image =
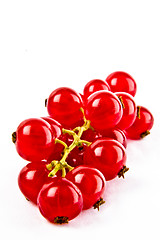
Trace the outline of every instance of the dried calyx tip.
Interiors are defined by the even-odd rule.
[[[45,99],[45,107],[47,107],[47,100],[49,99]]]
[[[61,224],[68,223],[69,219],[67,218],[69,217],[61,216],[62,217],[58,216],[54,219],[54,223],[59,224]]]
[[[12,142],[15,143],[16,141],[16,132],[13,132],[12,135]]]
[[[147,130],[139,135],[141,136],[139,137],[143,138],[151,133],[149,132],[151,131]]]
[[[119,99],[121,103],[123,110],[125,107],[122,97],[123,96],[118,96]]]
[[[140,108],[142,107],[138,106],[137,107],[137,116],[140,120]]]
[[[93,206],[94,209],[98,209],[99,212],[99,207],[106,202],[102,199],[104,198],[99,198],[101,199],[97,201]]]
[[[79,146],[78,148],[81,152],[84,148],[83,145],[81,146]]]
[[[122,177],[124,178],[124,173],[128,171],[130,169],[125,166],[123,166],[123,168],[119,171],[118,176],[119,178]]]

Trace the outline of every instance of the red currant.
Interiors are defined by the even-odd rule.
[[[99,137],[99,133],[94,130],[95,129],[89,128],[88,130],[84,131],[81,137],[81,139],[83,139],[87,141],[92,142],[97,138]]]
[[[58,138],[62,135],[62,128],[61,124],[52,118],[48,116],[46,117],[42,117],[42,119],[46,121],[50,124],[55,137]]]
[[[123,107],[123,113],[122,117],[120,121],[116,127],[121,129],[123,130],[128,128],[132,125],[135,120],[137,112],[136,104],[135,103],[133,98],[130,94],[122,92],[116,92],[115,94],[117,95],[121,102]]]
[[[50,95],[47,101],[47,109],[50,116],[59,122],[64,126],[69,127],[76,127],[83,119],[83,115],[80,109],[82,106],[82,100],[79,94],[75,91],[69,88],[63,87],[62,87],[53,91]]]
[[[66,135],[64,134],[62,134],[62,127],[60,123],[59,123],[55,120],[50,117],[43,117],[41,118],[48,122],[51,126],[53,132],[56,139],[62,140],[64,143],[66,140]],[[61,155],[63,151],[64,147],[62,144],[58,143],[57,142],[51,154],[46,160],[49,162],[51,162],[53,160],[60,160],[62,156]]]
[[[80,95],[82,102],[82,106],[84,103],[84,95],[80,93],[78,94]]]
[[[18,184],[21,191],[27,199],[31,201],[36,204],[37,204],[37,197],[39,193],[39,192],[44,184],[48,179],[48,172],[46,168],[46,163],[44,162],[40,162],[42,163],[30,163],[25,166],[20,172],[18,178]]]
[[[107,129],[115,127],[121,119],[123,112],[122,105],[119,100],[117,96],[113,93],[108,91],[102,90],[94,93],[89,97],[85,106],[85,117],[91,121],[91,126],[96,130],[98,131]]]
[[[153,126],[154,120],[153,116],[150,111],[146,108],[141,106],[138,106],[137,109],[137,115],[135,120],[133,124],[127,129],[125,131],[127,138],[134,139],[140,139],[144,137],[150,133],[149,131]]]
[[[118,141],[106,138],[100,138],[96,140],[87,148],[87,149],[84,154],[84,164],[87,165],[94,167],[101,171],[105,177],[106,180],[110,180],[116,177],[120,171],[124,166],[126,162],[126,154],[125,149],[122,144],[121,145]]]
[[[84,98],[86,99],[93,93],[100,90],[109,90],[110,92],[110,88],[109,85],[104,81],[99,79],[95,79],[90,81],[85,85],[84,90]]]
[[[43,186],[38,196],[37,203],[38,201],[38,206],[40,211],[45,218],[51,222],[56,223],[63,223],[74,218],[79,215],[83,207],[83,200],[82,195],[79,189],[70,181],[64,178],[58,177],[54,177],[52,182]]]
[[[73,167],[80,166],[78,165],[83,165],[83,157],[84,153],[87,148],[88,147],[84,144],[81,145],[83,146],[76,147],[70,152],[66,160],[69,165]]]
[[[45,120],[38,118],[31,118],[24,121],[19,125],[15,134],[15,143],[17,151],[21,157],[29,161],[40,161],[49,157],[52,152],[54,148],[55,143],[54,138],[55,140],[55,136],[49,123],[48,124]]]
[[[127,139],[123,131],[119,129],[115,128],[117,129],[110,129],[106,131],[102,131],[101,133],[101,137],[105,137],[110,138],[116,140],[122,144],[126,149],[127,145]]]
[[[106,82],[108,83],[110,87],[112,92],[126,92],[132,95],[133,96],[135,96],[137,88],[135,80],[131,77],[128,73],[120,71],[116,71],[118,72],[114,72],[111,74],[106,78]]]
[[[94,204],[102,197],[105,187],[105,179],[102,173],[98,170],[97,169],[85,166],[79,166],[75,168],[66,175],[66,178],[73,182],[80,190],[82,194],[83,198],[83,209],[87,209],[93,207]]]

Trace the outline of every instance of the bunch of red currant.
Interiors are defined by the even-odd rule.
[[[95,79],[89,82],[85,85],[83,94],[78,93],[72,89],[64,87],[54,90],[45,102],[49,116],[38,118],[31,118],[23,121],[12,135],[12,139],[20,156],[26,160],[30,161],[21,171],[18,178],[18,183],[20,189],[27,199],[38,205],[39,210],[45,218],[54,223],[65,223],[74,218],[84,209],[93,207],[98,208],[104,201],[102,197],[105,189],[105,182],[114,178],[117,176],[124,177],[124,173],[129,170],[126,166],[126,152],[127,138],[134,139],[140,139],[148,135],[154,121],[152,114],[146,108],[136,105],[133,97],[136,93],[136,84],[133,78],[128,74],[124,72],[114,72],[108,76],[106,80]]]

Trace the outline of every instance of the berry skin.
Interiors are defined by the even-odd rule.
[[[86,99],[93,93],[100,90],[106,90],[110,91],[110,87],[109,86],[105,81],[99,79],[95,79],[90,81],[85,85],[83,92],[85,93],[83,94],[85,99]]]
[[[26,160],[36,162],[36,161],[40,161],[49,157],[53,150],[54,149],[55,141],[54,142],[55,137],[51,127],[49,123],[48,124],[45,120],[38,118],[29,118],[31,119],[24,120],[18,127],[16,133],[16,138],[15,143],[17,151],[21,157],[25,159]]]
[[[80,95],[82,102],[82,107],[84,104],[84,95],[80,93],[78,94]]]
[[[123,109],[123,113],[122,117],[120,121],[116,127],[121,129],[122,130],[129,128],[133,123],[134,122],[136,117],[137,111],[136,105],[133,98],[130,94],[122,92],[116,92],[115,94],[117,95],[120,100],[122,104]]]
[[[88,209],[92,207],[102,196],[105,189],[105,179],[102,173],[98,170],[97,169],[85,166],[79,166],[75,168],[66,175],[67,180],[68,179],[76,185],[80,190],[82,194],[83,198],[83,209]]]
[[[64,142],[66,141],[66,137],[63,133],[62,135],[62,127],[60,123],[50,117],[42,117],[42,119],[46,121],[50,124],[55,137],[55,138],[60,140]],[[63,153],[64,146],[62,144],[58,143],[57,142],[51,154],[46,160],[49,162],[51,162],[53,160],[60,160],[62,156],[61,155],[62,151]]]
[[[69,154],[66,160],[69,165],[73,167],[80,166],[78,165],[83,165],[83,157],[84,153],[87,148],[88,147],[84,144],[81,144],[83,145],[79,147],[75,147]]]
[[[68,126],[69,128],[76,127],[79,123],[83,122],[83,115],[80,109],[82,106],[82,100],[80,96],[77,92],[70,88],[65,87],[61,87],[53,91],[50,95],[47,101],[47,109],[50,116],[59,122],[64,126],[67,128]]]
[[[84,165],[87,165],[96,168],[102,172],[102,173],[105,177],[106,181],[115,178],[126,163],[126,153],[125,149],[122,144],[121,145],[118,141],[106,138],[100,138],[96,140],[87,148],[87,149],[84,154]]]
[[[97,138],[99,137],[99,133],[94,130],[91,128],[87,129],[89,130],[84,131],[81,137],[81,139],[83,139],[87,141],[92,142]]]
[[[135,81],[128,73],[120,71],[116,71],[118,72],[114,72],[111,74],[106,78],[106,82],[108,83],[110,87],[112,92],[126,92],[132,95],[133,96],[135,96],[137,89],[136,83]]]
[[[82,195],[79,189],[70,181],[64,178],[60,177],[54,177],[52,182],[43,186],[38,196],[37,202],[40,211],[45,218],[51,222],[56,223],[63,223],[63,219],[67,220],[71,220],[77,216],[79,215],[82,210],[83,206],[83,200]]]
[[[122,105],[120,101],[117,96],[113,93],[108,91],[102,90],[94,93],[89,97],[85,106],[85,117],[91,121],[91,126],[97,131],[99,131],[115,127],[121,119],[123,112]]]
[[[20,172],[18,178],[18,184],[21,191],[27,199],[31,201],[36,204],[37,204],[37,197],[39,193],[39,192],[46,181],[48,181],[48,173],[49,173],[46,168],[46,164],[45,162],[42,162],[38,163],[28,163]]]
[[[42,117],[42,119],[46,121],[50,124],[55,137],[56,138],[57,138],[61,137],[62,133],[62,128],[61,124],[52,118],[48,116],[46,117]]]
[[[110,129],[107,131],[103,131],[101,132],[101,136],[99,137],[106,137],[112,139],[113,139],[119,142],[126,148],[127,146],[127,139],[124,132],[122,130],[115,128],[117,129]]]
[[[125,135],[126,133],[127,138],[138,140],[143,138],[150,133],[149,130],[153,127],[154,121],[153,115],[151,113],[147,108],[140,106],[138,106],[137,109],[137,115],[135,120],[133,124],[129,128],[125,130]]]

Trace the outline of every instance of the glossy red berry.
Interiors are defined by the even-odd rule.
[[[94,93],[89,97],[85,106],[85,117],[91,121],[91,125],[94,129],[98,131],[107,129],[112,128],[113,128],[118,124],[121,119],[123,112],[122,105],[120,101],[117,96],[113,93],[108,91],[102,90]]]
[[[82,140],[86,140],[87,141],[92,142],[99,137],[99,132],[98,132],[91,128],[87,129],[89,130],[84,131],[81,137]]]
[[[31,118],[24,121],[19,125],[15,134],[15,143],[17,151],[21,157],[29,161],[34,161],[32,162],[40,161],[49,157],[52,152],[54,148],[55,142],[55,137],[51,127],[49,123],[48,124],[45,120],[38,118]]]
[[[120,121],[116,127],[122,130],[129,128],[133,123],[135,120],[137,113],[137,108],[133,98],[130,94],[122,92],[116,92],[115,94],[117,95],[120,100],[122,104],[123,109],[123,113],[122,117]]]
[[[80,93],[78,94],[80,95],[82,102],[82,107],[84,104],[84,95]]]
[[[52,182],[43,186],[38,196],[37,203],[38,201],[38,206],[40,211],[45,218],[51,222],[56,223],[63,223],[63,220],[67,221],[72,219],[79,215],[83,207],[83,200],[82,195],[79,189],[70,181],[64,178],[60,177],[55,177]]]
[[[64,126],[69,127],[76,127],[77,125],[78,124],[83,121],[83,115],[80,109],[82,106],[82,100],[80,96],[77,92],[70,88],[65,87],[61,87],[53,91],[50,95],[47,101],[47,109],[50,116],[59,122]]]
[[[137,115],[135,120],[133,124],[127,129],[125,131],[127,138],[134,139],[139,139],[143,138],[150,133],[149,130],[153,127],[154,121],[154,119],[152,113],[146,108],[142,106],[138,106],[137,109]]]
[[[43,117],[41,118],[48,122],[51,126],[53,132],[56,139],[58,139],[64,142],[66,141],[66,135],[64,134],[62,134],[62,127],[60,123],[50,117]],[[64,146],[62,144],[58,143],[56,143],[54,148],[51,154],[46,160],[49,162],[51,162],[53,160],[60,160],[62,156],[63,155],[61,155],[64,149]]]
[[[20,172],[18,178],[18,184],[21,191],[27,199],[31,201],[36,204],[37,204],[37,197],[39,193],[39,192],[44,184],[48,179],[49,178],[48,175],[49,173],[46,167],[46,163],[42,162],[40,163],[30,163],[25,166]]]
[[[100,90],[109,90],[110,92],[110,88],[109,85],[104,81],[99,79],[95,79],[90,81],[85,85],[83,92],[85,94],[83,94],[85,99],[86,99],[93,93]]]
[[[66,160],[69,165],[73,167],[80,166],[78,165],[83,165],[83,157],[84,153],[87,148],[88,147],[84,144],[81,145],[83,146],[76,147],[70,152]]]
[[[106,131],[102,131],[101,133],[101,137],[106,137],[112,139],[113,139],[119,142],[126,148],[127,146],[127,139],[124,132],[121,130],[117,128],[113,129],[110,129]]]
[[[87,209],[93,207],[94,204],[98,201],[99,201],[102,196],[105,189],[105,179],[102,173],[98,170],[97,169],[85,166],[79,166],[75,168],[66,175],[66,178],[73,182],[80,190],[82,194],[83,198],[83,209]]]
[[[61,124],[52,118],[48,116],[46,117],[42,117],[42,119],[48,122],[51,126],[53,133],[55,137],[56,138],[57,138],[61,137],[62,133],[62,128]]]
[[[118,72],[114,72],[111,74],[106,78],[106,82],[108,83],[110,87],[112,92],[126,92],[132,95],[133,96],[135,96],[137,89],[136,83],[135,81],[128,73],[120,71],[116,71]]]
[[[101,171],[105,177],[106,180],[110,180],[116,177],[125,164],[126,162],[126,153],[125,149],[122,144],[121,145],[118,141],[106,138],[100,138],[96,140],[87,148],[87,149],[84,154],[84,164],[94,167]]]

